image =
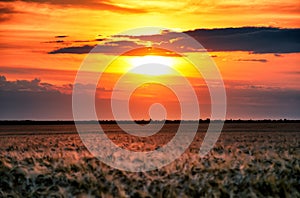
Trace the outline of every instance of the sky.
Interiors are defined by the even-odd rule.
[[[219,70],[224,82],[227,98],[227,119],[300,119],[300,53],[300,2],[296,0],[261,0],[239,1],[235,0],[163,1],[155,0],[143,1],[131,0],[127,1],[111,0],[72,1],[68,0],[0,0],[0,120],[72,120],[72,92],[77,71],[91,50],[97,45],[97,49],[91,56],[94,62],[87,73],[101,73],[102,77],[97,86],[95,105],[99,119],[114,119],[110,106],[115,83],[122,74],[129,72],[130,78],[117,93],[129,88],[143,79],[156,80],[179,87],[179,81],[173,69],[178,70],[192,85],[198,97],[201,114],[200,118],[209,118],[211,114],[211,102],[208,89],[202,75],[195,74],[190,64],[184,57],[203,52],[196,46],[188,46],[183,34],[190,36],[202,45]],[[130,113],[134,119],[149,119],[149,109],[152,103],[162,103],[167,111],[166,119],[178,119],[181,111],[176,93],[164,86],[149,82],[137,88],[130,98]],[[166,31],[132,35],[120,35],[120,33],[130,29],[152,26],[166,28]],[[151,67],[133,72],[129,70],[141,64],[151,63],[167,65],[169,67]],[[100,71],[104,63],[117,56],[115,60],[106,71]],[[180,90],[185,96],[184,102],[189,103],[189,96],[181,86]],[[120,93],[117,104],[124,105],[126,101]],[[89,90],[91,86],[86,82],[79,85]],[[171,46],[178,54],[163,49]],[[207,63],[199,61],[199,67],[205,68]],[[124,50],[129,51],[121,56],[117,55]],[[154,118],[162,118],[154,113]]]

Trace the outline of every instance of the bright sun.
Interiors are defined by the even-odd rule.
[[[169,75],[173,73],[174,73],[172,67],[173,65],[174,67],[174,59],[173,57],[169,57],[153,55],[146,55],[148,56],[131,57],[129,61],[133,67],[133,73],[147,75],[155,76],[164,75]]]

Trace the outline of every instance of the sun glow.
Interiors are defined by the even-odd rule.
[[[164,75],[170,75],[174,73],[173,69],[171,68],[174,66],[175,62],[174,58],[172,57],[158,56],[148,55],[146,56],[132,57],[129,62],[133,67],[133,73],[155,76]]]

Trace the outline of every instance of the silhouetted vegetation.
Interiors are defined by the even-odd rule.
[[[0,120],[0,125],[74,125],[75,121],[72,120],[62,120],[48,121],[26,120],[2,120],[1,122]],[[245,120],[237,119],[239,120],[228,119],[230,120],[225,120],[225,123],[300,123],[300,120],[292,120],[284,119],[274,120],[270,119],[256,120]],[[137,120],[133,121],[127,120],[122,120],[118,121],[112,120],[101,120],[97,121],[95,120],[91,120],[89,121],[76,121],[76,122],[76,123],[85,124],[94,124],[98,123],[103,124],[115,124],[119,123],[128,124],[134,123],[141,124],[146,124],[150,123],[151,120]],[[164,122],[167,124],[174,124],[182,122],[185,123],[192,123],[196,122],[203,123],[217,122],[221,122],[223,120],[198,119],[200,120],[194,120],[152,120],[153,123],[160,123]]]

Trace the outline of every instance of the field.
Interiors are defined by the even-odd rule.
[[[230,123],[225,125],[224,129],[217,143],[207,156],[200,158],[198,154],[199,148],[204,137],[207,124],[201,124],[192,144],[181,157],[170,164],[158,170],[136,173],[117,170],[104,164],[90,154],[81,141],[73,125],[0,125],[0,197],[115,197],[248,197],[300,197],[300,123]],[[151,137],[151,143],[142,138],[133,137],[123,133],[116,125],[104,125],[108,136],[119,146],[132,150],[141,151],[153,150],[168,142],[173,136],[177,128],[177,124],[168,124],[161,132]]]

